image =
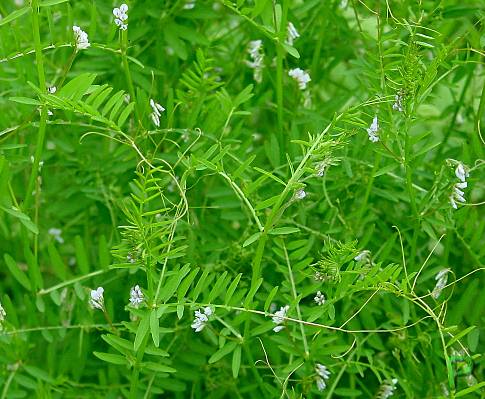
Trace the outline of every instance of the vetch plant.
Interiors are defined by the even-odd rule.
[[[168,397],[335,398],[345,397],[478,398],[483,394],[484,359],[482,278],[485,267],[483,205],[485,201],[483,134],[485,119],[484,71],[481,64],[484,13],[473,3],[448,0],[436,7],[431,2],[313,1],[189,1],[118,3],[33,0],[18,7],[10,1],[0,5],[0,70],[2,77],[0,135],[0,399],[37,397],[142,398]]]

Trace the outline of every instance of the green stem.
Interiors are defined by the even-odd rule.
[[[41,106],[41,110],[39,128],[37,138],[37,142],[31,174],[28,183],[24,201],[24,210],[27,210],[31,204],[32,200],[32,192],[37,179],[40,160],[42,154],[45,137],[47,114],[47,109],[45,106]],[[39,87],[41,91],[46,89],[44,66],[40,37],[39,24],[39,13],[38,0],[32,0],[32,26],[34,39],[34,43],[39,84]],[[39,195],[38,191],[35,196]]]
[[[259,279],[261,274],[261,263],[266,243],[268,239],[268,232],[272,230],[273,226],[277,221],[278,217],[282,216],[280,209],[290,190],[294,189],[295,184],[300,178],[304,172],[304,169],[308,161],[323,138],[335,123],[339,121],[344,114],[340,114],[333,119],[322,132],[318,135],[289,180],[283,191],[280,195],[267,218],[263,231],[259,239],[257,248],[252,263],[252,275],[251,286],[253,287]]]

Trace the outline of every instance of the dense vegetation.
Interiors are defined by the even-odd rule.
[[[484,141],[485,105],[485,4],[478,0],[234,0],[133,0],[125,5],[99,0],[1,0],[0,9],[0,398],[345,398],[478,398],[484,395],[485,223]]]

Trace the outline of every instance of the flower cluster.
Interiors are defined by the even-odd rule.
[[[294,195],[294,199],[299,200],[300,200],[304,199],[307,195],[307,193],[303,190],[305,189],[300,189],[296,191]]]
[[[439,271],[435,277],[436,282],[437,281],[435,286],[431,294],[434,299],[438,299],[443,289],[446,285],[448,277],[448,274],[451,270],[448,268]]]
[[[138,308],[141,303],[143,303],[144,299],[144,295],[139,286],[140,285],[135,285],[135,286],[131,288],[130,293],[130,300],[129,298],[130,303],[133,307]]]
[[[279,332],[285,328],[286,327],[281,325],[284,321],[286,317],[286,315],[289,309],[289,304],[285,306],[280,308],[280,310],[275,312],[273,318],[272,316],[272,321],[277,325],[273,329],[274,332]]]
[[[99,287],[95,290],[91,290],[89,304],[95,309],[104,310],[104,299],[103,292],[104,294],[104,289],[103,287]]]
[[[62,230],[57,228],[51,228],[48,230],[48,234],[52,236],[58,243],[62,244],[64,243],[64,239],[63,238],[61,235],[62,234]]]
[[[251,61],[245,60],[246,65],[254,70],[253,75],[254,80],[258,83],[261,83],[262,79],[262,75],[264,55],[263,48],[261,40],[255,40],[249,42],[248,47],[248,51]]]
[[[377,114],[373,119],[371,126],[367,129],[367,131],[369,138],[370,141],[375,143],[375,142],[379,141],[379,137],[377,133],[378,133],[379,127]]]
[[[315,303],[316,302],[318,306],[320,306],[324,304],[326,300],[324,294],[320,293],[322,292],[320,291],[319,290],[314,298]]]
[[[317,363],[315,367],[315,371],[317,375],[316,380],[317,387],[319,391],[323,391],[326,387],[326,380],[328,380],[331,374],[327,367],[319,363]]]
[[[453,185],[453,189],[451,194],[449,198],[451,206],[455,209],[457,209],[457,202],[465,203],[467,201],[464,197],[464,193],[463,189],[467,187],[467,182],[466,180],[469,175],[468,171],[467,171],[462,163],[458,163],[458,164],[455,170],[455,174],[459,181]]]
[[[292,22],[289,22],[287,28],[287,37],[285,43],[291,46],[293,46],[294,41],[299,37],[300,37],[300,35],[296,29]]]
[[[395,95],[395,101],[392,107],[394,111],[395,110],[396,110],[400,112],[403,112],[403,105],[402,103],[403,99],[401,95],[400,94],[396,94],[398,95]]]
[[[153,112],[150,115],[153,122],[156,127],[160,127],[160,122],[161,112],[165,112],[165,108],[158,103],[157,103],[152,99],[151,98],[149,102]]]
[[[386,381],[383,384],[380,388],[378,393],[376,397],[378,399],[387,399],[393,395],[396,388],[396,385],[398,381],[395,377],[394,379]]]
[[[74,33],[74,37],[76,42],[76,49],[78,50],[82,50],[86,49],[91,46],[90,45],[87,33],[82,30],[79,26],[73,26],[72,28]]]
[[[195,318],[191,326],[195,331],[195,332],[199,332],[203,330],[206,325],[209,321],[209,317],[214,313],[210,307],[205,307],[202,312],[199,310],[195,311]]]
[[[116,17],[114,21],[117,26],[122,30],[126,30],[128,26],[128,23],[124,23],[127,21],[128,17],[127,13],[128,9],[128,7],[126,4],[122,4],[119,8],[114,8],[112,12],[115,17]]]
[[[307,89],[307,85],[311,80],[310,75],[306,72],[300,68],[296,68],[289,70],[288,75],[297,81],[299,89],[303,91]]]

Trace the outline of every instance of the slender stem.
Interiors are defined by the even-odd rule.
[[[27,210],[32,202],[32,193],[38,174],[40,159],[42,155],[45,137],[47,114],[47,109],[45,106],[41,106],[40,120],[37,138],[37,142],[35,151],[34,160],[30,177],[28,183],[24,201],[24,209]],[[46,86],[42,48],[40,39],[39,22],[39,13],[38,0],[32,0],[32,27],[33,31],[37,70],[40,90],[45,90]],[[35,196],[39,195],[38,191]]]
[[[283,191],[276,202],[267,218],[263,231],[259,239],[256,251],[252,264],[252,276],[251,285],[254,286],[260,278],[261,272],[261,263],[265,247],[268,237],[268,233],[273,228],[273,224],[276,223],[278,217],[282,216],[281,207],[290,190],[294,189],[294,185],[300,178],[304,172],[304,169],[308,161],[323,138],[335,123],[339,121],[344,114],[338,114],[316,138],[296,169],[294,173],[289,180]]]
[[[285,259],[287,264],[289,277],[292,291],[293,299],[294,299],[298,318],[302,319],[300,306],[297,293],[291,265],[285,243],[282,240]],[[304,349],[304,356],[307,360],[309,357],[309,349],[306,337],[304,326],[303,324],[300,324],[300,328]]]

